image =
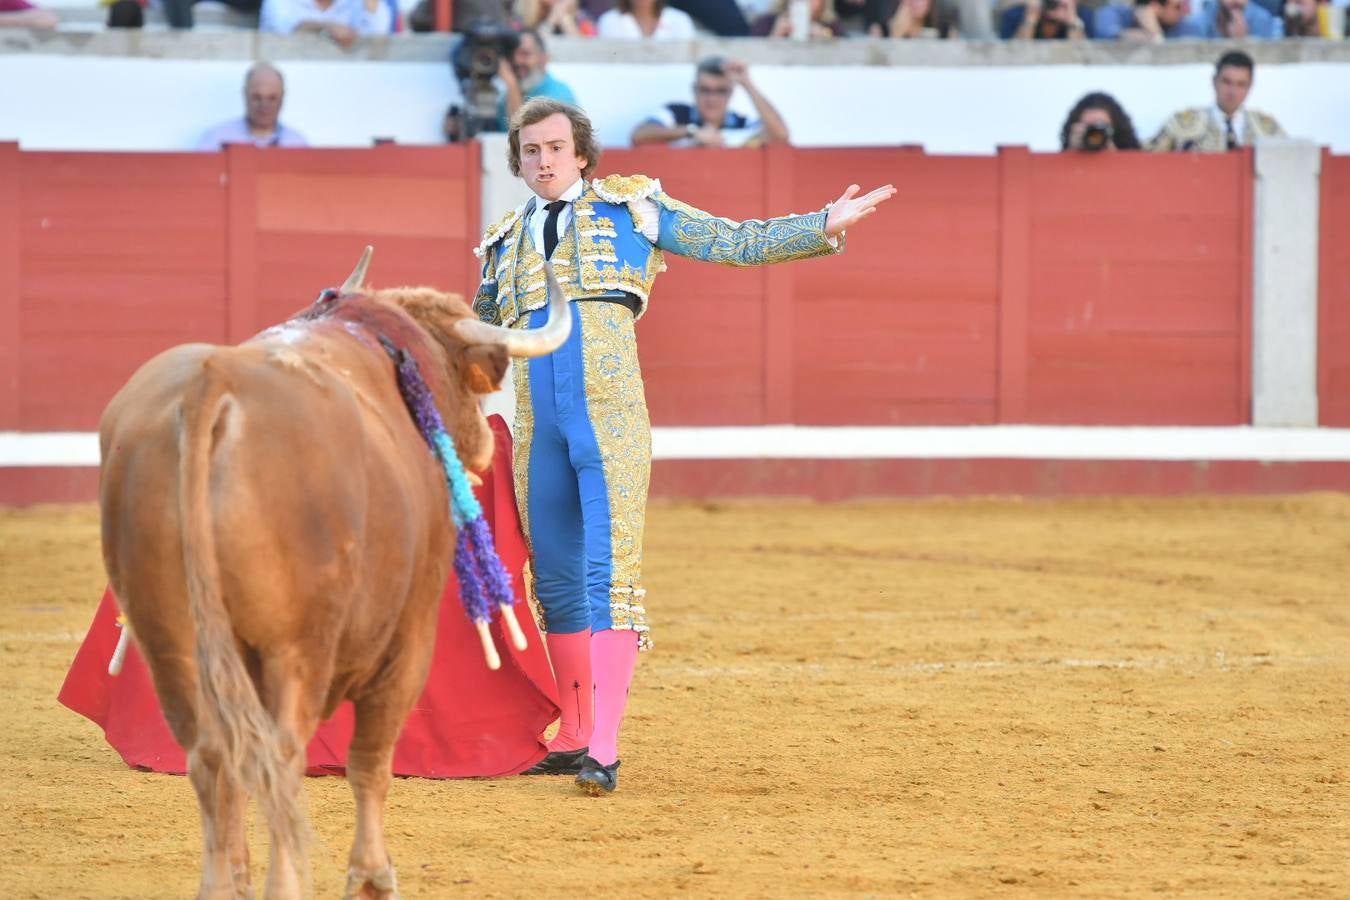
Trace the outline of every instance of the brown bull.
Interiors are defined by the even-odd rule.
[[[349,862],[348,896],[392,897],[397,889],[381,831],[395,740],[424,683],[433,653],[437,613],[455,538],[443,473],[406,408],[381,337],[413,354],[462,461],[472,471],[490,464],[493,441],[476,396],[498,387],[510,356],[540,356],[562,343],[571,327],[569,313],[550,271],[550,322],[535,332],[509,331],[478,323],[461,299],[424,289],[361,290],[369,251],[337,297],[236,347],[185,344],[146,362],[109,404],[100,425],[102,540],[106,569],[151,673],[168,725],[186,752],[205,832],[200,897],[251,896],[244,814],[249,794],[258,798],[271,834],[267,897],[299,897],[308,878],[302,783],[306,745],[320,723],[346,698],[355,704],[355,728],[348,755],[348,778],[355,796],[357,821]]]

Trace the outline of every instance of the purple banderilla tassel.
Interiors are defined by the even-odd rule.
[[[430,391],[421,376],[415,361],[410,354],[403,352],[399,355],[397,366],[399,375],[398,382],[406,403],[415,418],[420,432],[428,444],[433,444],[433,436],[438,430],[443,429],[443,421],[435,405]]]
[[[509,575],[495,550],[494,542],[485,520],[482,516],[465,523],[460,533],[469,532],[481,576],[487,585],[487,593],[498,606],[510,606],[515,603]]]
[[[454,558],[454,568],[460,583],[462,601],[469,616],[475,622],[490,622],[490,607],[471,541],[468,527],[461,527],[458,533]]]

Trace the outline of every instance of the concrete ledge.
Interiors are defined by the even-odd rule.
[[[1237,43],[1222,41],[1180,41],[1144,46],[1113,42],[892,41],[856,37],[817,45],[759,39],[714,39],[653,44],[595,39],[551,39],[550,51],[555,63],[690,64],[711,53],[734,55],[752,64],[807,66],[950,67],[1040,65],[1177,65],[1213,62],[1222,51],[1240,46],[1260,65],[1350,61],[1350,41],[1292,40]],[[0,55],[28,54],[210,60],[336,60],[444,62],[458,36],[443,34],[410,34],[365,39],[347,51],[315,35],[273,35],[245,29],[178,31],[161,30],[91,31],[86,28],[46,32],[11,29],[0,30]],[[58,12],[84,22],[88,17],[84,12],[63,9]]]

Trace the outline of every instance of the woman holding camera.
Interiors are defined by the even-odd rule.
[[[1061,129],[1061,149],[1067,151],[1138,150],[1142,148],[1129,116],[1111,95],[1101,92],[1092,92],[1080,99],[1070,111]]]

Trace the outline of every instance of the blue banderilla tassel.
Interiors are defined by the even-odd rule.
[[[461,600],[468,615],[479,631],[489,668],[498,669],[500,661],[488,629],[493,604],[500,609],[514,645],[523,651],[526,642],[514,614],[514,599],[510,577],[496,552],[493,539],[462,463],[426,384],[412,356],[405,350],[394,351],[386,344],[396,362],[400,390],[421,434],[443,467],[450,493],[450,512],[457,531],[454,567],[460,586]]]

